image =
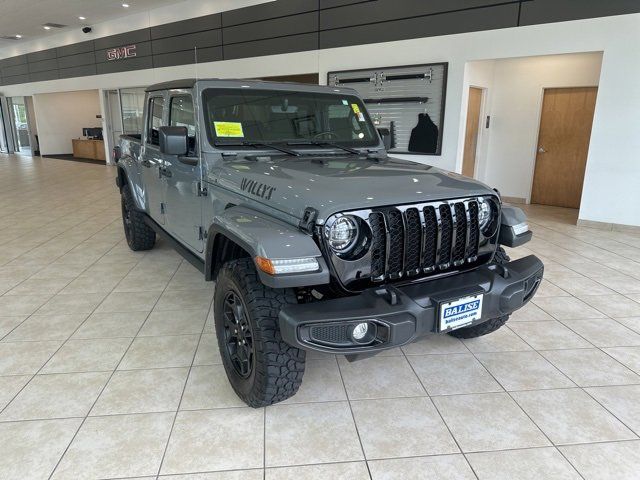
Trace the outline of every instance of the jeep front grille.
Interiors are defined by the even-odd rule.
[[[371,247],[371,278],[375,281],[391,280],[444,270],[475,262],[478,256],[478,241],[480,235],[478,221],[478,204],[475,199],[461,201],[441,202],[417,206],[382,208],[370,212],[367,221],[372,232]]]

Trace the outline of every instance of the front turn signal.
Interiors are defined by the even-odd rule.
[[[288,259],[270,259],[260,256],[255,257],[255,262],[258,269],[270,275],[290,274],[301,273],[316,272],[320,270],[320,266],[317,259],[313,257],[308,257]]]

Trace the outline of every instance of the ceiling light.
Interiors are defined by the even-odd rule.
[[[43,28],[46,30],[50,30],[52,28],[49,26],[44,26]]]
[[[82,16],[79,16],[78,19],[81,20],[86,20],[86,17]]]
[[[130,6],[129,4],[125,3],[123,3],[122,6],[124,8],[129,8]]]
[[[22,35],[18,34],[16,34],[15,37],[16,38],[20,39],[21,37],[22,39]]]

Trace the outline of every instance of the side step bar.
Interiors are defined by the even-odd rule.
[[[156,222],[148,215],[142,211],[146,224],[156,232],[160,236],[168,242],[174,250],[175,250],[185,259],[202,273],[204,274],[205,270],[205,261],[185,247],[181,243],[168,233]]]

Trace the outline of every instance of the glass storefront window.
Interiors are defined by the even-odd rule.
[[[145,91],[145,88],[134,88],[130,89],[121,89],[120,91],[122,115],[123,133],[126,135],[137,134],[141,134],[143,129],[143,118]]]

